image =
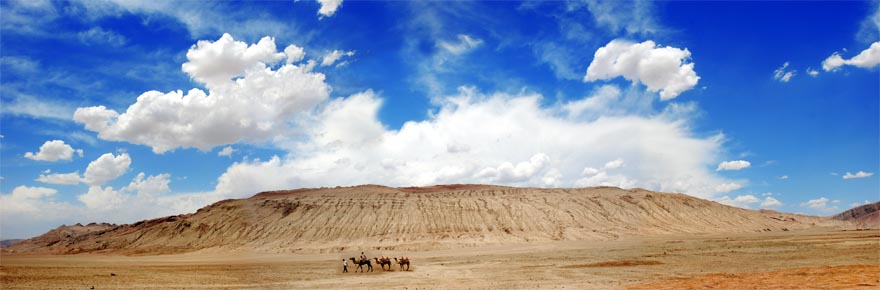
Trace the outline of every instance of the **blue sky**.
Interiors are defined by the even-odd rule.
[[[606,185],[684,193],[738,206],[827,216],[880,197],[880,74],[880,14],[877,2],[552,2],[507,2],[307,1],[261,2],[0,1],[0,136],[0,238],[33,237],[61,224],[97,222],[127,223],[142,219],[189,212],[224,198],[243,198],[264,190],[373,183],[400,186],[458,183],[482,183],[539,187],[576,187]]]

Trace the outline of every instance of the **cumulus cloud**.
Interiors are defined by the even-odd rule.
[[[851,179],[866,178],[871,176],[875,174],[874,173],[861,171],[856,172],[858,173],[853,174],[849,172],[845,172],[847,173],[841,178],[846,179]]]
[[[723,196],[715,201],[723,204],[743,208],[750,208],[750,205],[755,204],[762,201],[753,195],[740,195],[732,199],[728,196]]]
[[[739,170],[750,167],[751,163],[747,161],[743,160],[735,160],[733,161],[725,161],[721,163],[717,166],[716,171],[729,170]]]
[[[139,173],[128,185],[120,190],[114,190],[113,187],[90,186],[87,192],[78,196],[77,199],[83,203],[87,209],[103,211],[118,209],[133,201],[137,203],[154,201],[154,199],[157,195],[170,192],[169,186],[170,178],[170,174],[162,174],[148,177],[143,173]],[[139,204],[139,207],[148,207],[156,205],[148,205],[146,206]]]
[[[800,206],[824,213],[828,213],[836,211],[839,209],[837,206],[829,206],[829,198],[821,197],[817,199],[813,199],[806,202],[800,204]]]
[[[807,68],[806,73],[812,77],[817,77],[819,75],[819,71],[811,68]]]
[[[78,200],[85,204],[88,209],[106,210],[119,205],[123,202],[124,198],[119,192],[115,191],[112,187],[90,186],[87,193],[82,195],[78,196]]]
[[[288,127],[287,121],[327,99],[330,90],[323,74],[310,71],[311,66],[282,65],[276,69],[269,67],[288,55],[276,51],[274,39],[267,37],[249,46],[243,42],[235,41],[229,34],[225,34],[215,42],[200,41],[187,52],[188,61],[181,68],[195,80],[205,84],[209,92],[194,88],[186,93],[178,90],[166,93],[155,91],[144,92],[123,114],[102,106],[78,108],[74,114],[74,120],[84,125],[86,129],[97,132],[100,139],[126,142],[150,146],[155,153],[161,153],[178,148],[196,148],[205,152],[216,146],[240,142],[264,142],[280,136]],[[294,52],[291,56],[298,57]]]
[[[37,181],[50,184],[63,185],[75,185],[81,183],[81,178],[78,171],[70,173],[57,173],[49,174],[49,172],[46,172],[40,175],[36,180]]]
[[[248,70],[265,68],[267,64],[274,64],[286,56],[284,53],[278,52],[273,37],[263,37],[258,43],[249,45],[245,42],[235,41],[230,34],[224,33],[219,40],[213,42],[204,40],[198,41],[196,46],[190,48],[186,55],[188,61],[180,67],[195,80],[210,86],[227,84],[234,77],[242,76]]]
[[[778,179],[782,180],[786,180],[790,178],[788,175],[781,175],[783,176],[779,176]]]
[[[305,58],[305,53],[304,48],[294,45],[290,45],[284,49],[284,53],[286,57],[286,63],[289,64],[295,63],[300,61]]]
[[[318,18],[328,17],[332,16],[341,5],[344,0],[316,0],[321,6],[317,13],[322,16]]]
[[[741,186],[743,185],[733,182],[728,182],[730,183],[725,183],[716,185],[714,189],[715,192],[719,193],[723,193],[737,190],[743,187]]]
[[[491,181],[493,183],[508,183],[519,182],[531,179],[532,178],[543,170],[549,162],[549,157],[543,153],[538,153],[531,157],[528,161],[524,161],[514,165],[509,162],[505,162],[496,167],[488,167],[483,169],[477,173],[477,178],[484,178]]]
[[[605,164],[603,167],[605,169],[615,169],[622,168],[625,164],[624,160],[619,158],[614,160],[613,160],[606,163]]]
[[[768,196],[767,196],[763,202],[761,202],[760,207],[763,208],[773,208],[778,207],[783,205],[780,201],[772,197]]]
[[[75,151],[82,158],[82,149],[74,149],[63,141],[61,140],[50,140],[41,145],[37,153],[27,152],[24,155],[25,158],[41,161],[48,161],[52,162],[62,160],[72,160],[73,154]]]
[[[739,195],[734,198],[730,198],[729,196],[723,196],[720,198],[716,199],[716,201],[723,204],[741,208],[750,209],[756,204],[758,204],[758,207],[763,209],[770,208],[775,208],[783,205],[780,201],[770,196],[770,193],[765,193],[765,198],[762,200],[755,196],[750,194],[744,195]]]
[[[842,66],[847,65],[868,69],[880,65],[880,41],[871,44],[870,47],[864,50],[855,57],[848,59],[843,58],[840,53],[836,52],[824,60],[822,63],[823,70],[830,72],[839,70]]]
[[[355,51],[350,51],[334,50],[323,57],[321,62],[321,66],[330,66],[340,60],[344,57],[351,57],[355,55]],[[340,61],[336,66],[338,67],[346,65],[349,62],[345,61]]]
[[[92,186],[101,185],[109,181],[116,179],[127,172],[131,163],[131,158],[126,152],[119,155],[115,155],[111,153],[107,153],[102,155],[94,161],[90,162],[84,174],[83,182]]]
[[[87,191],[77,196],[75,202],[56,201],[57,190],[50,188],[19,186],[9,194],[0,194],[0,227],[4,229],[3,238],[24,238],[40,234],[53,227],[63,224],[98,222],[129,223],[147,218],[191,212],[205,205],[223,199],[211,193],[182,193],[172,194],[169,186],[170,174],[162,174],[149,176],[141,172],[127,185],[117,190],[111,187],[90,186]],[[24,214],[28,218],[21,218]]]
[[[229,146],[227,146],[225,147],[219,151],[218,152],[218,156],[230,156],[236,151],[233,147]]]
[[[0,213],[35,213],[44,210],[41,206],[41,201],[56,194],[58,190],[42,187],[37,187],[19,186],[14,188],[11,194],[5,195],[0,195]]]
[[[521,186],[577,186],[610,185],[680,192],[706,197],[742,187],[712,174],[707,168],[717,156],[722,139],[720,135],[703,138],[694,137],[682,116],[659,113],[642,116],[609,117],[590,120],[568,118],[559,107],[543,107],[540,94],[481,94],[472,88],[461,88],[459,94],[439,99],[439,108],[425,120],[407,122],[398,130],[387,129],[376,117],[383,101],[371,91],[332,101],[301,125],[310,130],[302,142],[290,145],[290,155],[265,160],[246,160],[234,164],[219,178],[215,193],[225,196],[245,196],[264,190],[286,188],[377,183],[395,186],[425,185],[448,183],[496,183]],[[585,169],[585,165],[602,166],[602,172]],[[608,160],[606,156],[619,156],[620,160]]]
[[[648,91],[655,92],[659,91],[661,100],[669,100],[694,87],[700,78],[694,70],[694,63],[689,63],[690,53],[687,49],[680,49],[673,47],[660,47],[650,40],[640,43],[636,43],[620,40],[614,40],[597,50],[584,78],[585,82],[611,79],[621,76],[635,83],[644,83],[647,87]]]
[[[789,62],[785,62],[782,66],[774,71],[774,79],[781,82],[789,82],[792,77],[796,74],[796,70],[787,70],[788,67],[790,63]]]
[[[483,40],[476,38],[464,34],[460,34],[456,36],[458,41],[439,41],[438,44],[439,47],[455,55],[463,54],[476,48],[483,44]]]

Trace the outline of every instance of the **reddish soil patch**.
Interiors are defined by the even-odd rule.
[[[712,274],[681,278],[675,278],[668,280],[632,286],[628,289],[880,289],[880,265],[852,265],[848,266],[839,266],[814,268],[779,270],[774,271],[731,274]]]

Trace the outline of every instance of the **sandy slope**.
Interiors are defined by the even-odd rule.
[[[878,289],[880,285],[880,231],[842,231],[825,228],[814,228],[797,231],[668,235],[607,241],[558,241],[411,252],[375,250],[367,250],[368,255],[409,255],[414,261],[411,271],[383,271],[377,268],[371,273],[341,273],[340,259],[361,252],[354,249],[338,253],[311,254],[267,253],[217,253],[195,252],[181,254],[150,256],[124,256],[112,254],[52,255],[0,254],[0,289],[123,289],[463,289],[730,289]]]
[[[846,226],[850,223],[823,218],[735,208],[685,195],[603,187],[578,189],[542,189],[471,185],[454,185],[423,188],[392,188],[380,186],[365,186],[268,192],[246,199],[222,201],[201,209],[193,214],[161,218],[89,233],[42,248],[28,247],[28,240],[9,248],[16,252],[30,251],[59,253],[112,252],[127,254],[147,254],[185,252],[197,250],[232,252],[238,251],[331,253],[357,249],[413,251],[553,241],[603,241],[662,234],[781,231],[823,226]]]

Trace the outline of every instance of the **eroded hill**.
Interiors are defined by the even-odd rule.
[[[265,192],[246,199],[220,201],[190,214],[155,219],[88,232],[50,244],[36,243],[42,236],[16,244],[10,250],[24,252],[78,253],[87,252],[112,252],[128,254],[154,254],[184,252],[205,249],[228,251],[291,252],[331,252],[355,249],[420,250],[558,240],[612,240],[636,236],[682,233],[781,231],[819,226],[843,226],[849,223],[826,218],[741,209],[681,194],[661,193],[638,189],[626,190],[617,188],[543,189],[472,185],[458,185],[412,188],[395,188],[368,185],[364,186]]]
[[[880,227],[880,202],[875,202],[875,203],[859,206],[843,212],[832,217],[833,219],[854,222],[862,226],[874,228]]]

